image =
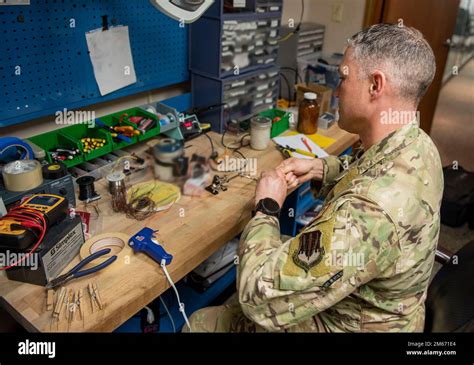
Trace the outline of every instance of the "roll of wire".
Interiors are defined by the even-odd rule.
[[[112,209],[116,212],[121,212],[126,210],[127,206],[127,197],[125,181],[125,174],[122,172],[114,172],[109,174],[106,178],[108,182],[109,186],[109,191],[112,196]]]
[[[100,195],[95,191],[94,183],[96,179],[92,176],[82,176],[77,179],[76,182],[78,184],[79,188],[79,200],[81,201],[85,201],[86,203],[94,201],[99,199]]]

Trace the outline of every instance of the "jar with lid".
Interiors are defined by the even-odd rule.
[[[154,170],[155,174],[155,178],[165,182],[170,182],[174,181],[176,177],[175,170],[181,159],[184,155],[184,149],[182,141],[171,138],[163,138],[153,148],[153,153],[155,160]]]
[[[252,149],[257,150],[264,150],[268,147],[270,140],[272,123],[271,119],[265,117],[257,116],[253,118],[252,117],[250,125],[251,131],[251,139],[250,143]]]
[[[317,132],[317,125],[319,117],[319,112],[320,108],[316,100],[317,98],[316,93],[308,92],[304,94],[304,100],[300,103],[299,107],[298,116],[298,121],[297,128],[298,132],[305,134],[313,134]]]

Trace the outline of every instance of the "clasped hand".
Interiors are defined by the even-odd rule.
[[[290,158],[285,160],[273,170],[264,171],[261,176],[257,184],[255,200],[255,204],[262,199],[267,198],[272,198],[282,207],[289,189],[295,188],[303,183],[312,179],[321,180],[323,175],[323,164],[321,159],[308,159]]]

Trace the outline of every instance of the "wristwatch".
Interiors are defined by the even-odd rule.
[[[255,216],[256,212],[261,212],[267,215],[272,216],[279,218],[280,214],[281,208],[277,202],[274,199],[270,198],[265,198],[260,200],[257,204],[255,209],[253,213],[253,216]]]

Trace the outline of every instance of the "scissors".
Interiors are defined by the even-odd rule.
[[[112,256],[105,261],[91,268],[82,271],[78,271],[83,267],[94,260],[111,252],[111,248],[106,248],[92,254],[84,259],[80,262],[68,272],[56,278],[46,285],[46,288],[50,289],[62,285],[71,280],[77,278],[92,274],[110,265],[117,259],[116,255]]]

